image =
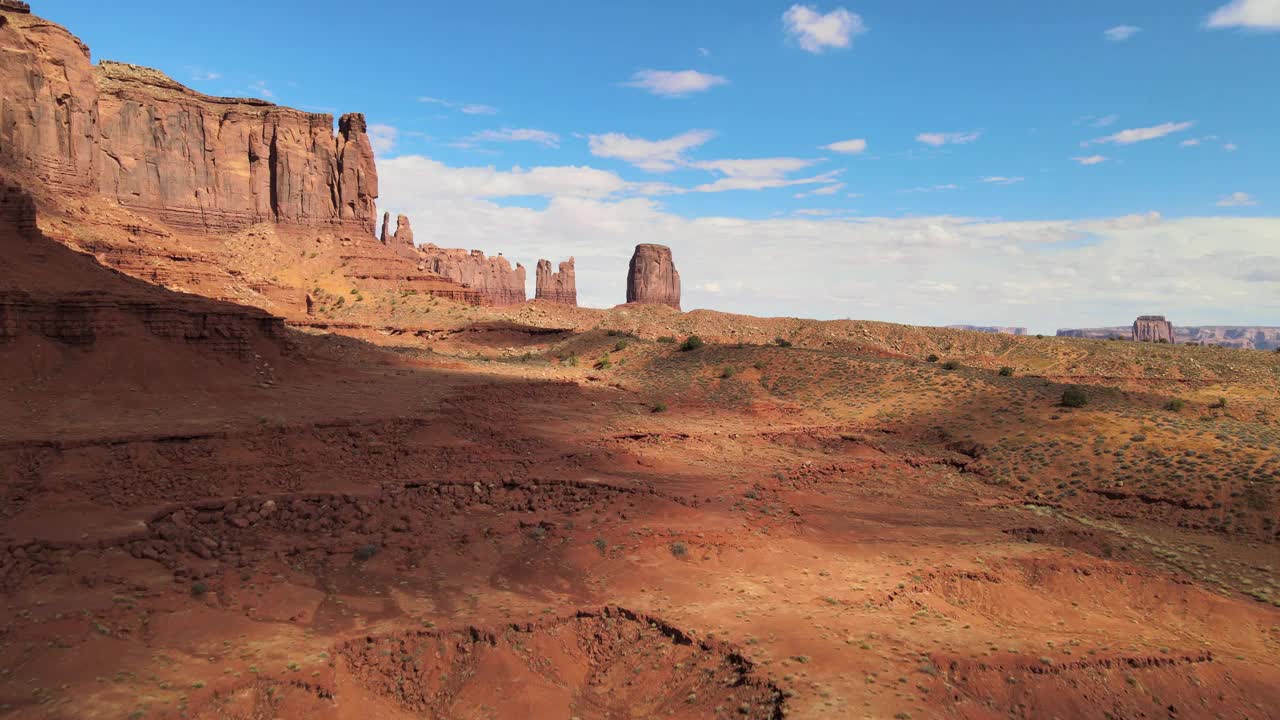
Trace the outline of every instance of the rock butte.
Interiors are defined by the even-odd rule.
[[[431,244],[416,246],[408,218],[400,214],[391,233],[389,215],[383,215],[380,240],[403,264],[369,247],[376,218],[378,178],[364,115],[353,112],[339,117],[336,135],[331,114],[304,112],[256,99],[207,96],[184,86],[158,70],[105,60],[94,67],[87,47],[63,28],[30,14],[25,3],[3,0],[4,22],[0,48],[0,166],[52,192],[98,194],[180,232],[216,235],[240,231],[260,223],[347,234],[348,242],[363,249],[345,262],[356,280],[400,278],[417,291],[485,305],[515,305],[526,301],[524,266],[475,250],[450,249]],[[135,247],[118,267],[128,272],[151,262],[137,260]],[[106,252],[103,259],[114,264],[114,252]],[[559,296],[573,288],[570,277]],[[153,245],[141,251],[165,253]],[[302,310],[304,293],[295,300]]]
[[[535,299],[548,301],[552,303],[577,306],[577,299],[575,269],[575,261],[572,256],[568,261],[559,263],[558,271],[552,272],[550,261],[543,259],[538,260],[536,268],[536,286]]]
[[[1135,321],[1132,328],[1133,340],[1141,342],[1158,342],[1173,343],[1175,338],[1173,324],[1160,315],[1149,315],[1147,316],[1139,316]]]
[[[675,267],[670,248],[662,245],[650,244],[638,244],[630,261],[627,283],[627,303],[667,305],[679,310],[681,297],[680,277]]]

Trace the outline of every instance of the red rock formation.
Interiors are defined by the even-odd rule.
[[[505,257],[500,255],[487,258],[480,250],[445,249],[429,243],[418,247],[419,256],[428,270],[479,292],[485,305],[510,305],[524,303],[526,299],[526,269],[518,263],[513,270]]]
[[[1134,341],[1145,342],[1158,342],[1173,343],[1175,338],[1173,325],[1162,316],[1139,316],[1135,321],[1132,327],[1132,336]]]
[[[568,261],[559,263],[558,272],[553,272],[549,260],[539,259],[536,268],[536,284],[535,299],[544,300],[553,303],[577,306],[575,267],[575,260],[571,257]]]
[[[384,213],[382,223],[380,240],[383,244],[393,248],[402,256],[416,261],[421,259],[419,255],[413,238],[413,234],[408,217],[402,214],[398,215],[394,234],[390,233],[389,213]]]
[[[636,247],[630,262],[627,283],[627,303],[664,304],[680,310],[680,277],[675,268],[670,249],[665,246],[653,244],[641,244]]]
[[[129,207],[153,213],[172,226],[203,230],[228,230],[263,221],[309,224],[350,222],[371,229],[378,190],[372,150],[362,115],[343,115],[335,137],[331,115],[307,113],[258,100],[214,97],[192,91],[156,70],[107,61],[92,67],[87,47],[62,27],[10,8],[11,2],[0,10],[0,163],[55,188],[100,192]]]

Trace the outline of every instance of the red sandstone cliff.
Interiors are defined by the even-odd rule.
[[[664,304],[680,310],[680,277],[674,266],[671,250],[665,246],[653,244],[641,244],[636,247],[630,262],[627,283],[627,303]]]
[[[228,230],[263,221],[306,224],[351,223],[372,229],[378,190],[372,150],[361,114],[343,115],[335,137],[331,115],[307,113],[258,100],[214,97],[192,91],[156,70],[107,61],[91,66],[88,48],[63,27],[0,4],[0,163],[55,189],[102,193],[133,209],[153,213],[172,226],[199,230]]]
[[[536,284],[535,299],[548,301],[553,303],[577,306],[577,301],[575,267],[575,260],[571,257],[568,261],[559,263],[557,272],[552,271],[550,261],[539,258],[536,268]]]
[[[425,265],[425,269],[479,292],[484,305],[511,305],[526,302],[526,269],[518,262],[513,270],[507,259],[500,255],[488,258],[481,250],[446,249],[429,243],[418,247],[419,256]]]

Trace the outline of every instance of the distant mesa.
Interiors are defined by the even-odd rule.
[[[1272,326],[1180,326],[1172,327],[1173,342],[1180,344],[1208,345],[1241,349],[1272,350],[1280,349],[1280,327]],[[1059,329],[1056,334],[1061,337],[1073,337],[1099,339],[1135,340],[1135,330],[1134,326],[1107,326],[1090,328]]]
[[[557,304],[576,306],[577,302],[575,266],[575,259],[571,256],[568,261],[559,263],[558,271],[553,272],[550,261],[543,259],[539,259],[536,266],[536,282],[535,299]]]
[[[952,329],[995,334],[1005,334],[1023,336],[1028,334],[1027,328],[1023,327],[980,326],[972,325],[948,325],[947,328]]]
[[[629,267],[626,299],[628,303],[667,305],[680,310],[680,278],[674,264],[670,248],[662,245],[650,244],[638,244],[635,249]]]
[[[1175,340],[1173,324],[1160,315],[1144,315],[1138,317],[1132,325],[1132,340],[1139,342],[1156,342],[1172,344]]]

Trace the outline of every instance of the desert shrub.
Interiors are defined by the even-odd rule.
[[[1183,399],[1170,399],[1164,406],[1164,409],[1173,412],[1179,412],[1185,408],[1186,403]]]
[[[660,336],[657,338],[657,342],[665,344],[673,344],[676,342],[676,338],[672,336]]]
[[[753,363],[753,367],[757,370],[761,370],[765,369],[766,365],[763,360],[758,360]]]
[[[690,335],[680,346],[680,350],[686,352],[696,350],[703,347],[705,343],[698,335]]]
[[[597,537],[593,540],[593,544],[596,548],[601,554],[605,554],[607,550],[608,546],[607,541],[601,537]]]
[[[1014,368],[1007,366],[1002,366],[999,371],[999,375],[1003,377],[1009,377],[1013,376],[1014,372]]]
[[[614,350],[619,352],[624,350],[628,347],[628,343],[624,340],[617,342],[614,347]]]
[[[677,557],[684,557],[688,551],[687,546],[682,542],[675,542],[670,545],[670,552]]]
[[[722,370],[720,376],[723,379],[728,379],[733,377],[736,372],[735,368],[731,366],[725,366]]]
[[[926,361],[930,363],[935,363],[941,358],[936,354],[931,354],[927,356]]]
[[[775,338],[774,342],[778,347],[787,348],[792,347],[793,343],[785,338],[779,337]]]
[[[952,360],[948,360],[940,366],[945,370],[955,370],[960,368],[960,362]]]
[[[1227,399],[1224,397],[1219,397],[1217,401],[1209,406],[1212,408],[1221,409],[1227,407]]]
[[[200,598],[204,596],[208,591],[208,587],[204,582],[198,581],[191,586],[191,593],[193,597]]]
[[[1064,390],[1061,400],[1061,406],[1077,408],[1082,407],[1087,403],[1087,396],[1085,392],[1082,388],[1072,387]]]
[[[376,555],[379,549],[378,544],[368,544],[362,546],[356,550],[353,554],[354,559],[361,561],[367,561]]]
[[[598,370],[609,369],[612,365],[611,358],[607,352],[601,359],[594,364],[594,368]]]
[[[667,406],[665,402],[660,401],[654,404],[650,410],[654,413],[661,413],[667,411]]]

